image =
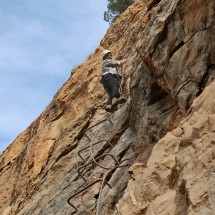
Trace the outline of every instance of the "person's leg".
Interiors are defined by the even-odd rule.
[[[112,89],[112,96],[114,100],[113,102],[112,100],[112,104],[120,98],[120,90],[119,92],[120,86],[119,81],[115,78],[114,77],[114,81]]]
[[[122,100],[124,101],[119,100],[120,96],[120,90],[119,92],[120,87],[120,83],[119,82],[116,78],[112,77],[111,77],[107,79],[104,86],[107,93],[108,93],[109,97],[107,103],[106,110],[110,112],[117,110],[117,105],[126,102],[126,101]]]
[[[115,110],[112,110],[112,104],[117,101],[118,94],[121,95],[118,93],[119,89],[119,88],[117,84],[117,80],[113,77],[109,77],[106,81],[104,85],[104,87],[106,91],[109,96],[107,103],[106,110],[107,111],[111,112]]]
[[[119,88],[120,90],[120,85],[119,81],[115,78],[112,90],[112,98],[113,96],[112,101],[112,107],[115,111],[116,109],[117,111],[118,101],[120,97],[120,93]]]
[[[112,98],[110,88],[106,87],[105,89],[109,97],[108,98],[106,105],[106,111],[110,112],[114,111],[112,109]]]
[[[104,85],[104,88],[108,95],[109,96],[107,101],[105,110],[108,112],[113,112],[112,108],[112,104],[113,94],[112,96],[113,92],[112,93],[113,85],[113,80],[110,80],[113,78],[108,77],[104,82],[103,87]]]
[[[112,107],[115,111],[116,110],[118,109],[118,105],[121,104],[125,103],[127,100],[127,99],[123,97],[121,99],[120,96],[121,98],[120,89],[120,81],[117,80],[115,87],[114,91],[115,90],[114,96],[115,95],[112,101]]]
[[[118,79],[116,79],[113,77],[112,77],[107,80],[108,92],[110,93],[108,93],[112,100],[114,99],[118,99],[120,97],[119,88],[119,84],[117,80]]]

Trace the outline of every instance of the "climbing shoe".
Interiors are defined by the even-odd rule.
[[[113,113],[114,111],[113,106],[109,107],[107,107],[105,108],[106,112],[110,112]]]
[[[121,104],[126,103],[127,99],[123,97],[118,100],[118,104]]]
[[[121,98],[119,99],[114,103],[112,105],[112,110],[113,108],[116,112],[117,109],[117,106],[120,104],[122,104],[126,102],[128,100],[125,98]]]

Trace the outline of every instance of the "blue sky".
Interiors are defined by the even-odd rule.
[[[107,0],[83,0],[79,1],[65,0],[0,0],[0,69],[1,73],[0,84],[0,96],[1,100],[0,115],[0,153],[23,131],[37,118],[51,101],[54,95],[57,91],[69,77],[72,69],[86,60],[88,56],[97,48],[101,40],[107,31],[109,24],[103,20],[103,14],[107,7]]]

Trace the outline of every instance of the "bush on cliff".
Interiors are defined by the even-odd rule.
[[[126,10],[128,6],[132,4],[135,1],[133,0],[108,0],[107,10],[108,8],[108,10],[104,12],[104,19],[105,21],[110,23],[110,24],[114,21],[115,21],[118,16]]]

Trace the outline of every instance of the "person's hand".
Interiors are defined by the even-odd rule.
[[[122,65],[128,60],[124,59],[122,60],[120,60],[120,65]]]

